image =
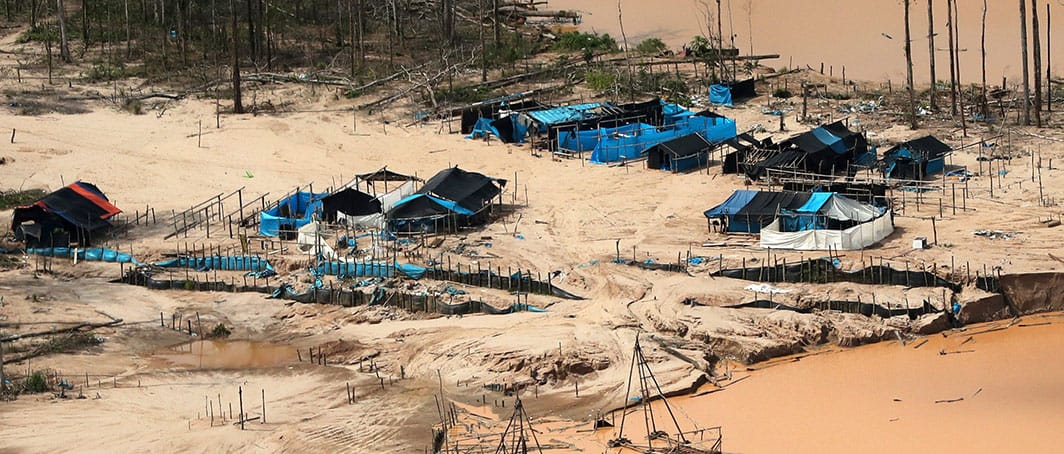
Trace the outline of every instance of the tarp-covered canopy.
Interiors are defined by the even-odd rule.
[[[850,166],[859,162],[868,162],[868,143],[863,135],[850,130],[840,121],[818,127],[790,138],[773,147],[777,153],[751,166],[747,166],[746,173],[751,177],[756,178],[764,175],[767,169],[801,170],[819,174],[828,174],[840,170],[857,171]]]
[[[859,202],[836,193],[824,192],[801,192],[783,191],[777,192],[745,190],[737,190],[726,201],[704,213],[707,218],[721,220],[724,225],[723,231],[734,233],[759,233],[767,225],[775,223],[779,232],[832,229],[843,230],[858,224],[869,222],[882,215],[886,210]]]
[[[882,169],[885,176],[889,178],[916,180],[944,171],[945,166],[945,158],[953,149],[933,136],[929,135],[896,145],[884,153]]]
[[[373,182],[396,181],[422,181],[421,179],[411,175],[407,175],[392,171],[385,167],[370,173],[357,174],[356,179],[360,181]]]
[[[708,160],[708,151],[713,145],[698,133],[692,133],[652,146],[647,153],[647,168],[667,170],[681,171],[699,167],[706,164]]]
[[[475,213],[486,207],[494,197],[498,195],[506,184],[506,180],[489,177],[479,173],[466,171],[457,167],[453,167],[441,171],[427,181],[417,193],[431,195],[438,198],[454,202],[464,208]]]
[[[362,216],[382,213],[382,208],[381,203],[376,197],[353,188],[349,187],[325,196],[322,200],[322,219],[328,222],[335,222],[338,218],[338,213],[342,213],[347,215]]]
[[[260,213],[260,234],[267,236],[278,236],[283,233],[294,238],[299,228],[313,221],[313,215],[321,210],[322,204],[321,199],[328,195],[327,193],[315,193],[299,191],[280,201],[277,206]]]
[[[692,115],[680,120],[674,124],[660,128],[653,127],[641,128],[637,131],[619,132],[600,137],[598,142],[592,151],[591,162],[596,163],[606,163],[619,161],[623,159],[634,159],[639,157],[651,147],[670,140],[690,134],[697,133],[704,139],[712,144],[723,142],[736,137],[736,128],[734,120],[721,117],[716,117]]]
[[[18,238],[26,242],[28,247],[40,247],[65,246],[71,242],[77,242],[83,246],[90,243],[93,235],[111,227],[110,219],[120,212],[96,186],[90,183],[78,181],[51,193],[29,206],[15,207],[11,227]]]
[[[883,239],[893,231],[893,222],[888,210],[861,203],[835,193],[821,192],[811,194],[806,203],[794,210],[780,210],[779,216],[772,222],[761,229],[761,247],[786,249],[815,250],[836,249],[849,250],[867,247]]]
[[[706,211],[705,216],[710,219],[719,219],[724,223],[723,231],[734,233],[759,233],[762,226],[766,225],[773,220],[781,209],[796,209],[802,206],[808,201],[810,194],[790,191],[776,192],[745,190],[737,190],[723,203]]]

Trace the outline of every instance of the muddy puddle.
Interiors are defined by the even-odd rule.
[[[242,340],[197,340],[180,344],[155,352],[152,356],[152,364],[157,367],[199,369],[234,369],[275,367],[297,362],[296,351],[292,346]]]

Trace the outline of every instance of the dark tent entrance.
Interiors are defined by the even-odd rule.
[[[382,213],[382,204],[376,197],[353,188],[346,188],[333,193],[327,196],[322,199],[322,218],[327,222],[336,222],[340,213],[351,216],[363,216]]]
[[[882,169],[885,176],[892,179],[913,180],[921,180],[930,175],[945,171],[945,157],[952,152],[952,148],[932,136],[926,136],[897,145],[884,153]]]
[[[708,165],[709,161],[709,153],[713,145],[699,134],[693,133],[651,147],[647,152],[647,168],[677,172],[695,169]]]

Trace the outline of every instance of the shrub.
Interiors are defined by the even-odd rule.
[[[601,70],[594,70],[592,71],[588,71],[585,75],[585,79],[588,87],[593,90],[600,93],[606,93],[613,89],[617,83],[617,76],[613,73]]]
[[[223,324],[219,323],[207,334],[206,338],[227,338],[231,335],[231,331]]]
[[[793,93],[787,89],[783,88],[777,88],[773,93],[773,97],[778,98],[785,99],[793,97]]]
[[[638,52],[644,54],[658,55],[668,49],[665,43],[658,38],[652,37],[644,40],[637,45],[636,50]]]
[[[597,51],[613,52],[617,50],[618,46],[615,40],[607,34],[572,32],[566,32],[561,34],[553,46],[554,50],[565,51],[578,51],[583,50],[592,52]]]
[[[49,387],[44,372],[40,371],[35,371],[24,381],[24,388],[26,392],[33,393],[39,393],[48,391]]]

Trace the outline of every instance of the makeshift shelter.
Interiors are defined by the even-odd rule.
[[[637,130],[628,132],[618,132],[601,137],[592,152],[590,162],[595,163],[605,163],[638,158],[650,148],[661,143],[686,135],[697,133],[704,139],[712,144],[728,141],[736,136],[735,121],[721,116],[692,115],[672,125],[660,128],[650,126],[642,127]]]
[[[94,237],[104,232],[112,226],[110,219],[122,211],[109,201],[99,188],[90,183],[78,181],[45,196],[29,206],[21,206],[14,209],[11,227],[18,240],[25,242],[27,247],[44,247],[67,246],[71,243],[78,243],[80,247],[90,245]]]
[[[401,232],[420,232],[444,230],[452,230],[465,225],[472,225],[483,220],[482,214],[506,184],[506,180],[488,177],[479,173],[466,171],[453,166],[438,173],[427,181],[418,192],[397,202],[386,216],[394,231]]]
[[[496,119],[484,118],[479,118],[471,131],[466,137],[468,139],[474,139],[483,138],[489,135],[493,135],[501,141],[505,143],[523,143],[527,135],[527,126],[519,120],[519,114],[515,113],[511,113]]]
[[[922,180],[927,176],[942,172],[945,168],[945,157],[952,152],[952,148],[933,136],[930,135],[896,145],[883,154],[882,165],[883,175],[888,178],[911,180]]]
[[[314,214],[319,213],[322,208],[322,200],[328,193],[315,193],[299,191],[292,194],[283,199],[274,207],[260,213],[260,234],[267,236],[277,236],[294,237],[299,228],[305,226],[313,220]]]
[[[375,202],[379,205],[379,211],[365,210],[361,212],[348,213],[340,210],[337,214],[336,222],[355,228],[364,228],[368,229],[377,228],[383,228],[385,223],[385,215],[403,199],[416,193],[416,183],[412,180],[403,183],[386,193],[379,195],[374,198]]]
[[[755,82],[753,78],[744,80],[732,82],[722,82],[717,84],[711,85],[709,95],[711,104],[731,106],[736,102],[756,97]]]
[[[893,231],[893,219],[890,211],[858,202],[835,193],[812,193],[806,203],[794,210],[781,209],[778,217],[772,222],[761,229],[761,248],[808,250],[853,250],[866,248],[889,236]]]
[[[863,135],[850,130],[840,121],[818,127],[806,132],[794,136],[774,146],[768,143],[771,150],[768,156],[756,163],[747,163],[745,171],[750,178],[758,178],[765,175],[768,169],[785,170],[798,170],[819,174],[829,174],[841,170],[856,172],[858,166],[873,164],[875,157],[875,150],[869,150],[867,141]]]
[[[353,188],[347,187],[323,197],[321,201],[322,207],[322,220],[329,222],[336,222],[341,215],[354,216],[364,216],[378,214],[382,214],[382,209],[381,202],[374,196]]]
[[[647,167],[653,169],[668,170],[676,172],[699,168],[708,164],[709,158],[709,151],[714,145],[697,133],[693,133],[661,143],[650,148],[647,153]]]

